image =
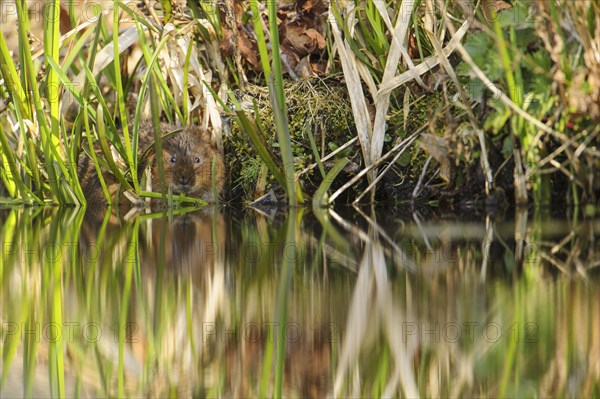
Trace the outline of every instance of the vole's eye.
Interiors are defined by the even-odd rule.
[[[175,163],[176,161],[176,157],[174,156],[172,156],[170,160],[171,163]]]
[[[200,163],[200,161],[199,157],[195,157],[194,160],[195,163],[198,164]]]

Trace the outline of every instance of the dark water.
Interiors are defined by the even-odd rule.
[[[329,397],[535,397],[591,397],[600,395],[600,222],[574,215],[559,220],[542,211],[510,215],[448,214],[438,211],[360,210],[308,211],[207,209],[182,215],[138,215],[130,220],[71,209],[27,209],[0,210],[0,237],[4,246],[0,266],[0,397],[168,397]]]

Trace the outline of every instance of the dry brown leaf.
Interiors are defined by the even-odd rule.
[[[219,45],[219,47],[220,51],[223,56],[224,57],[231,56],[233,53],[233,34],[232,30],[225,28],[223,28],[223,37]]]
[[[316,30],[311,28],[312,29],[308,29],[303,33],[306,35],[311,38],[316,45],[316,48],[321,49],[321,50],[325,48],[326,44],[326,42],[322,35]]]
[[[288,46],[282,46],[281,51],[282,65],[284,73],[295,75],[295,69],[300,60],[299,56]]]
[[[436,160],[440,166],[440,177],[447,183],[451,183],[452,169],[452,163],[448,149],[447,140],[441,137],[429,133],[421,134],[421,135],[418,141],[419,146]]]
[[[240,32],[238,43],[241,55],[253,68],[255,70],[260,70],[261,66],[260,62],[258,58],[258,49],[257,45],[248,38],[248,37],[245,31]]]
[[[309,13],[319,15],[327,11],[328,7],[323,0],[297,0],[295,5],[296,11],[300,14],[307,14]]]
[[[258,49],[256,44],[250,40],[245,31],[240,31],[238,38],[238,47],[241,55],[244,60],[249,63],[254,70],[261,70],[262,67],[258,58]],[[218,46],[223,57],[227,57],[233,55],[234,51],[233,38],[233,31],[224,27],[223,32],[223,38]]]
[[[302,58],[295,68],[295,73],[300,77],[305,79],[310,78],[317,76],[313,70],[312,66],[310,62],[310,56],[305,56],[307,57]]]
[[[419,58],[419,52],[417,43],[416,38],[414,34],[410,34],[409,38],[409,42],[407,51],[408,53],[410,58],[414,60]]]
[[[284,45],[289,43],[294,50],[301,56],[305,56],[312,53],[316,49],[317,45],[313,39],[306,34],[304,27],[295,25],[288,25],[287,30],[287,34],[285,39]]]
[[[283,69],[288,73],[294,73],[302,77],[310,77],[315,76],[315,71],[324,70],[325,65],[318,65],[312,66],[310,62],[310,55],[321,55],[326,46],[326,42],[322,35],[315,29],[311,28],[307,29],[296,22],[286,25],[286,34],[281,46],[282,56],[288,64]]]

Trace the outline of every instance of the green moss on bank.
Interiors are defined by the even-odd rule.
[[[315,156],[310,141],[309,135],[313,136],[319,156],[323,157],[356,136],[350,103],[345,85],[337,79],[322,79],[304,80],[295,82],[287,81],[284,89],[287,102],[291,140],[296,173],[315,162]],[[225,137],[225,156],[230,178],[230,187],[231,197],[246,200],[254,199],[273,187],[274,179],[270,174],[263,183],[263,175],[262,161],[237,124],[232,124],[232,132]],[[241,104],[249,113],[253,108],[253,101],[257,101],[258,116],[265,128],[267,142],[275,152],[279,153],[268,89],[264,86],[248,85],[245,93],[239,97]],[[314,191],[321,180],[317,167],[302,176],[301,182],[305,191],[310,194]],[[357,144],[340,153],[336,158],[346,157],[354,158],[360,150]]]

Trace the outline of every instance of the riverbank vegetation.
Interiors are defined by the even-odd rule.
[[[99,174],[111,173],[135,196],[146,196],[144,173],[137,173],[139,121],[151,117],[156,128],[161,121],[210,127],[215,141],[224,149],[229,171],[228,201],[307,203],[320,206],[338,203],[420,201],[428,203],[477,203],[492,206],[547,204],[551,201],[596,204],[600,193],[600,154],[598,135],[600,131],[600,8],[596,2],[520,1],[443,2],[428,0],[411,2],[298,0],[291,2],[230,1],[115,3],[76,9],[72,2],[49,1],[44,8],[43,37],[36,36],[29,2],[18,0],[5,14],[20,26],[16,38],[4,32],[0,42],[0,148],[3,201],[16,204],[85,204],[77,176],[77,161],[84,152],[95,158]]]

